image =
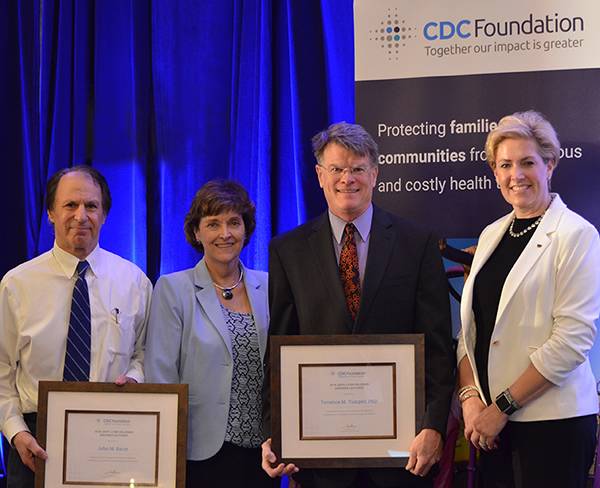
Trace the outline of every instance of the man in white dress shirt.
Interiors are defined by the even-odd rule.
[[[89,293],[87,328],[90,338],[86,361],[89,365],[88,381],[108,381],[120,384],[144,381],[143,364],[145,334],[152,286],[145,274],[134,264],[98,246],[100,232],[111,207],[111,196],[105,178],[91,166],[76,166],[57,172],[47,183],[46,205],[48,217],[54,228],[55,242],[51,250],[10,270],[0,282],[0,428],[12,446],[8,462],[7,487],[33,487],[34,457],[46,459],[47,455],[35,439],[35,427],[39,380],[57,380],[68,379],[65,362],[71,317],[71,305],[76,281],[84,279]],[[77,273],[78,264],[83,262],[90,266],[83,271],[81,276]]]

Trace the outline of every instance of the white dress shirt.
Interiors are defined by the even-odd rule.
[[[9,441],[16,433],[28,429],[21,414],[37,411],[38,385],[39,380],[62,380],[72,295],[76,277],[76,269],[79,259],[59,248],[55,243],[53,249],[10,270],[0,282],[0,427]],[[91,324],[91,348],[90,381],[113,381],[123,373],[141,383],[144,379],[143,368],[144,345],[152,286],[145,274],[134,264],[97,246],[85,260],[90,264],[85,276],[90,294]]]

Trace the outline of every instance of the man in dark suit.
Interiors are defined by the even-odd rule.
[[[430,233],[372,205],[372,195],[378,172],[378,149],[373,139],[361,126],[342,122],[332,126],[313,137],[313,148],[317,160],[316,171],[328,205],[328,211],[316,219],[272,240],[270,247],[269,274],[270,335],[423,333],[425,337],[426,407],[423,424],[410,447],[410,456],[406,469],[324,470],[299,470],[293,465],[277,464],[268,439],[263,445],[263,468],[271,477],[290,474],[305,487],[388,487],[431,486],[431,467],[440,459],[450,401],[454,385],[454,363],[447,283],[436,240]]]

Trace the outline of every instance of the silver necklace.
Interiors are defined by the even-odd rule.
[[[551,204],[554,198],[554,195],[551,195],[550,201],[548,205],[542,214],[531,224],[521,231],[516,233],[513,231],[513,227],[516,220],[516,214],[509,227],[509,235],[514,238],[518,238],[524,235],[539,225],[547,210]]]
[[[240,268],[240,275],[236,283],[231,286],[227,287],[224,287],[218,284],[213,281],[213,285],[220,290],[221,290],[222,297],[226,300],[231,300],[233,297],[233,292],[232,290],[236,288],[241,282],[243,278],[243,268]]]

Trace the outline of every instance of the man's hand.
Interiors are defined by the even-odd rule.
[[[417,476],[425,476],[434,464],[440,460],[442,454],[443,444],[441,434],[435,430],[431,429],[423,429],[414,439],[409,449],[410,454],[408,462],[405,469]]]
[[[138,383],[135,379],[122,374],[115,379],[115,384],[120,386],[129,383]]]
[[[271,437],[261,444],[262,450],[262,469],[272,478],[280,477],[284,475],[290,475],[299,471],[299,469],[293,464],[284,465],[283,462],[273,468],[277,460],[277,459],[271,448]]]
[[[27,431],[21,431],[12,438],[12,442],[22,461],[27,467],[33,471],[35,471],[35,457],[45,460],[48,458],[47,454],[38,444],[35,438]]]

